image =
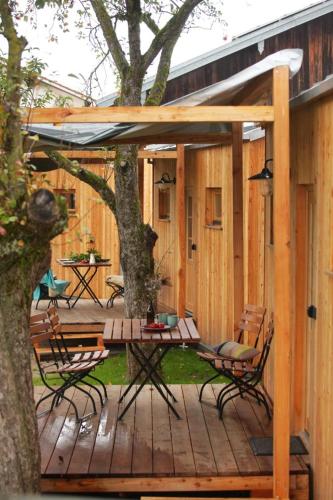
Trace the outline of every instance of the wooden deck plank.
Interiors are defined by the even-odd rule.
[[[45,473],[60,433],[61,433],[64,423],[67,417],[67,412],[69,412],[70,403],[63,399],[62,403],[51,412],[44,428],[40,436],[41,467],[41,474]],[[70,400],[74,391],[73,389],[70,389],[66,391],[66,395]]]
[[[260,473],[258,463],[252,451],[247,438],[232,401],[225,407],[223,414],[223,421],[231,447],[237,463],[241,475],[252,474],[256,474]],[[217,396],[222,386],[218,385],[213,385],[215,396]]]
[[[97,432],[99,428],[100,417],[103,410],[101,411],[99,402],[95,395],[95,391],[91,391],[94,398],[95,398],[97,407],[97,415],[93,415],[90,419],[82,423],[80,427],[74,449],[67,472],[69,474],[84,474],[88,473],[92,454],[94,447]]]
[[[192,384],[182,385],[182,388],[191,440],[193,453],[197,475],[217,474],[217,469],[212,449],[209,435],[206,426],[201,405],[198,399],[198,394],[196,386]]]
[[[218,474],[225,475],[235,475],[239,473],[236,461],[232,451],[228,437],[222,420],[219,419],[216,407],[216,399],[210,384],[205,388],[204,397],[204,401],[202,404],[203,413],[210,438]]]
[[[170,416],[170,420],[172,431],[172,442],[174,458],[175,475],[195,475],[195,464],[191,444],[186,412],[184,404],[181,386],[171,385],[170,388],[172,392],[175,396],[178,402],[175,404],[178,412],[181,418],[179,421],[171,411]]]
[[[264,437],[263,430],[258,421],[254,412],[251,404],[248,400],[237,397],[234,401],[237,413],[242,424],[245,433],[248,439],[252,437]],[[270,473],[273,469],[273,462],[272,457],[266,456],[257,456],[256,458],[260,469],[262,473]]]
[[[131,475],[132,471],[132,456],[133,446],[134,424],[135,410],[136,402],[134,402],[129,409],[121,421],[118,420],[111,464],[110,473],[113,475]],[[131,397],[135,388],[134,386],[119,407],[119,415]],[[123,386],[122,393],[125,389]]]
[[[135,423],[133,446],[132,475],[146,474],[151,475],[153,471],[153,458],[152,449],[153,445],[152,438],[152,404],[151,400],[152,394],[156,389],[149,385],[145,385],[136,400]]]
[[[168,408],[163,400],[156,390],[152,392],[152,412],[153,434],[153,475],[170,475],[174,474],[174,463],[173,456],[172,439],[169,414]]]
[[[110,471],[113,449],[117,428],[118,406],[118,401],[120,397],[121,390],[121,386],[107,386],[108,396],[108,400],[101,411],[98,428],[89,466],[89,474],[106,474]]]
[[[76,419],[75,414],[71,406],[70,406],[65,420],[58,438],[48,465],[45,471],[46,474],[58,475],[67,473],[75,446],[78,434],[83,424],[77,422]],[[72,399],[77,407],[79,416],[85,414],[86,408],[89,404],[89,411],[93,410],[92,409],[91,403],[84,394],[76,389],[75,388]]]

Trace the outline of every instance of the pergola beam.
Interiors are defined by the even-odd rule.
[[[190,133],[192,134],[184,133],[178,134],[173,132],[171,133],[167,132],[167,133],[152,135],[144,135],[136,137],[131,137],[123,138],[116,136],[107,140],[104,144],[116,145],[119,144],[128,144],[128,143],[145,145],[154,144],[215,144],[230,145],[232,142],[232,138],[231,133],[227,132],[219,133]]]
[[[115,151],[106,151],[98,150],[94,151],[84,150],[60,150],[62,151],[57,151],[65,157],[71,159],[92,159],[111,160],[115,159]],[[177,151],[157,151],[139,150],[138,155],[138,159],[177,159]],[[40,151],[38,152],[34,152],[30,155],[29,159],[44,159],[49,158],[45,152]]]
[[[54,124],[69,123],[168,123],[172,124],[177,123],[213,123],[255,121],[266,122],[272,122],[274,119],[274,110],[272,106],[196,106],[192,107],[186,106],[164,106],[160,107],[148,106],[127,106],[123,107],[65,108],[42,108],[22,109],[22,121],[29,124],[43,124],[50,123]]]

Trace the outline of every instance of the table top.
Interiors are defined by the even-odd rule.
[[[142,327],[146,324],[146,319],[123,319],[119,318],[106,320],[103,338],[105,344],[118,343],[155,343],[168,344],[199,343],[201,339],[192,318],[180,319],[177,326],[168,331],[160,333],[150,333],[144,331]]]
[[[57,259],[57,261],[61,266],[66,267],[110,267],[111,265],[110,260],[105,260],[101,262],[97,262],[93,264],[80,262],[76,262],[68,260]]]

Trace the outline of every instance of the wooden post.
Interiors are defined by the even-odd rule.
[[[232,123],[232,161],[233,183],[233,267],[234,281],[233,285],[234,289],[233,294],[233,309],[234,325],[236,330],[242,312],[244,307],[244,252],[243,221],[243,150],[242,123]]]
[[[179,317],[185,317],[186,281],[186,240],[185,217],[185,150],[184,145],[177,145],[176,181],[176,216],[178,232],[177,251],[178,249],[178,266],[177,301],[177,313]]]
[[[273,136],[274,156],[274,204],[273,208],[274,226],[274,322],[275,326],[274,349],[274,395],[273,480],[274,496],[282,499],[289,499],[289,476],[290,458],[289,454],[290,440],[290,397],[291,365],[290,361],[291,351],[291,304],[290,271],[291,262],[290,251],[290,190],[289,139],[289,69],[286,65],[273,69],[273,88],[274,120]]]

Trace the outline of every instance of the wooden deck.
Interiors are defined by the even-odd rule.
[[[106,308],[107,299],[100,299],[100,300],[104,307],[102,308],[91,299],[80,299],[73,309],[68,309],[65,301],[58,300],[58,312],[59,316],[62,323],[88,323],[86,324],[104,322],[108,319],[113,318],[124,318],[124,300],[121,298],[115,300],[113,308]],[[33,302],[31,312],[32,314],[36,314],[40,311],[47,309],[48,303],[47,299],[39,302],[38,311],[35,308],[35,302]]]
[[[272,426],[261,407],[254,403],[238,398],[226,407],[223,421],[219,420],[214,406],[217,394],[221,386],[213,385],[206,388],[204,404],[198,402],[199,387],[195,385],[179,385],[171,387],[178,400],[177,408],[182,418],[178,420],[168,410],[167,406],[156,391],[149,386],[145,387],[122,421],[116,420],[123,403],[118,406],[118,399],[125,387],[119,386],[108,386],[109,400],[101,412],[83,424],[76,424],[72,409],[65,401],[51,413],[38,418],[41,452],[42,488],[44,492],[87,492],[91,493],[112,492],[171,492],[249,490],[256,493],[270,491],[272,484],[272,457],[254,457],[249,442],[250,437],[272,435]],[[307,499],[308,470],[301,456],[291,456],[291,486],[296,492],[294,498]],[[90,411],[86,397],[77,392],[71,391],[81,413]],[[35,394],[38,399],[45,388],[38,387]]]

